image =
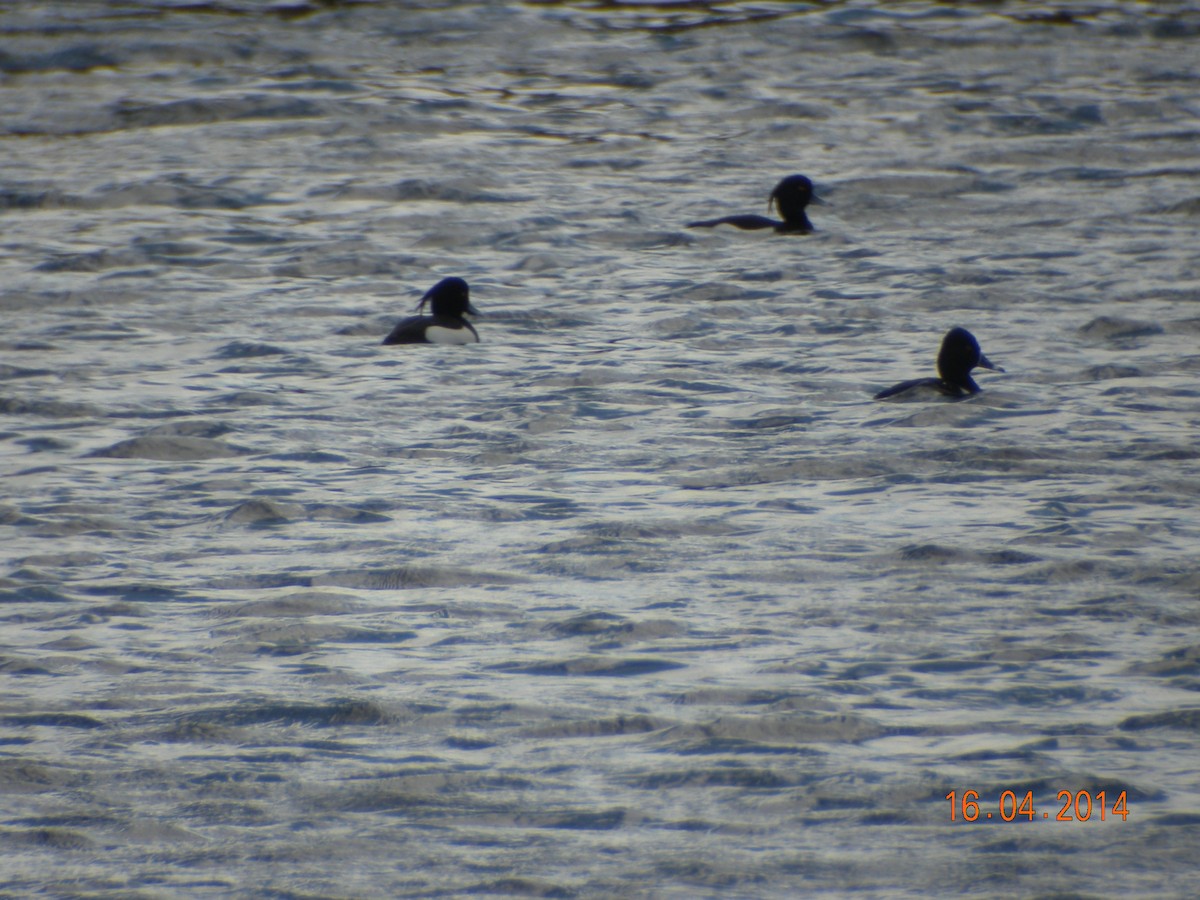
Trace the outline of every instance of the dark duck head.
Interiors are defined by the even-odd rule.
[[[980,389],[969,373],[976,367],[996,371],[1004,371],[991,363],[983,353],[977,340],[968,330],[957,326],[948,332],[943,339],[937,358],[937,369],[940,379],[947,385],[967,394],[979,393]]]
[[[417,312],[421,313],[427,303],[434,318],[461,318],[467,313],[478,314],[477,310],[471,305],[469,297],[469,286],[464,279],[457,277],[447,277],[438,282],[426,292],[418,303]]]
[[[768,210],[776,209],[784,221],[775,228],[780,232],[810,233],[813,229],[806,213],[807,206],[814,202],[820,205],[824,202],[815,196],[812,182],[805,175],[791,175],[780,181],[773,190],[769,198]]]

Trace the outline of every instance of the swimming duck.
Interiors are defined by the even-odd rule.
[[[970,375],[971,370],[978,367],[1000,372],[1005,370],[993,364],[984,356],[976,339],[970,332],[961,327],[954,327],[944,336],[937,358],[938,378],[923,378],[903,382],[875,394],[875,399],[893,398],[905,393],[914,398],[923,389],[932,389],[942,395],[954,398],[961,398],[975,394],[981,390]]]
[[[687,223],[688,228],[711,227],[723,224],[729,224],[744,230],[753,230],[772,228],[778,233],[801,234],[811,233],[814,229],[805,212],[807,206],[811,203],[823,205],[824,201],[815,195],[812,183],[806,176],[797,174],[786,177],[776,185],[769,197],[768,211],[777,208],[784,221],[753,214],[727,216],[715,219]]]
[[[417,315],[406,318],[399,322],[383,341],[384,345],[422,343],[445,344],[466,344],[480,341],[475,328],[464,317],[464,313],[479,314],[469,301],[469,287],[466,281],[457,277],[446,277],[431,287],[421,299],[417,307]],[[420,315],[426,303],[430,303],[431,315]]]

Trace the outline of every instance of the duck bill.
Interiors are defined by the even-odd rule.
[[[481,313],[468,302],[465,311],[473,315],[481,315]]]
[[[1004,369],[992,363],[981,353],[977,365],[977,367],[1003,373]]]

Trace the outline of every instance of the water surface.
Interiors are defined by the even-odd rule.
[[[6,897],[395,896],[722,897],[1004,895],[1195,896],[1200,666],[1198,270],[1196,248],[1200,9],[1148,5],[667,3],[112,3],[7,4],[0,12],[0,311],[0,637],[0,868]],[[875,390],[931,371],[942,333],[967,326],[1006,374],[981,373],[982,394],[960,403],[877,403]],[[380,347],[383,335],[447,274],[470,281],[482,343],[469,347]],[[761,212],[776,180],[805,172],[825,199],[810,237],[684,228],[688,220]],[[1106,796],[1106,820],[1058,821],[1061,791]],[[1032,796],[1035,820],[1002,821],[1003,791]],[[965,791],[979,792],[980,819],[961,821]]]

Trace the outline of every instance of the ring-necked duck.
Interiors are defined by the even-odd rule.
[[[741,229],[752,230],[771,228],[778,233],[807,234],[814,230],[805,212],[806,207],[811,203],[823,205],[824,201],[815,195],[812,183],[805,175],[792,175],[785,178],[776,185],[769,198],[768,209],[777,208],[784,221],[753,214],[727,216],[715,219],[687,223],[688,228],[711,227],[723,224],[729,224]]]
[[[475,328],[464,317],[465,313],[478,314],[477,310],[470,304],[468,283],[459,277],[449,277],[441,280],[427,291],[417,306],[417,315],[406,318],[399,322],[382,343],[386,345],[422,343],[445,344],[462,344],[478,342],[479,338]],[[432,315],[420,315],[427,301],[430,305]]]
[[[979,392],[980,388],[970,376],[971,370],[978,367],[1000,372],[1005,371],[990,362],[983,354],[975,337],[964,328],[956,327],[948,332],[943,339],[937,358],[938,378],[925,378],[906,381],[875,394],[875,399],[893,398],[905,393],[913,398],[926,389],[931,389],[944,396],[962,398]]]

